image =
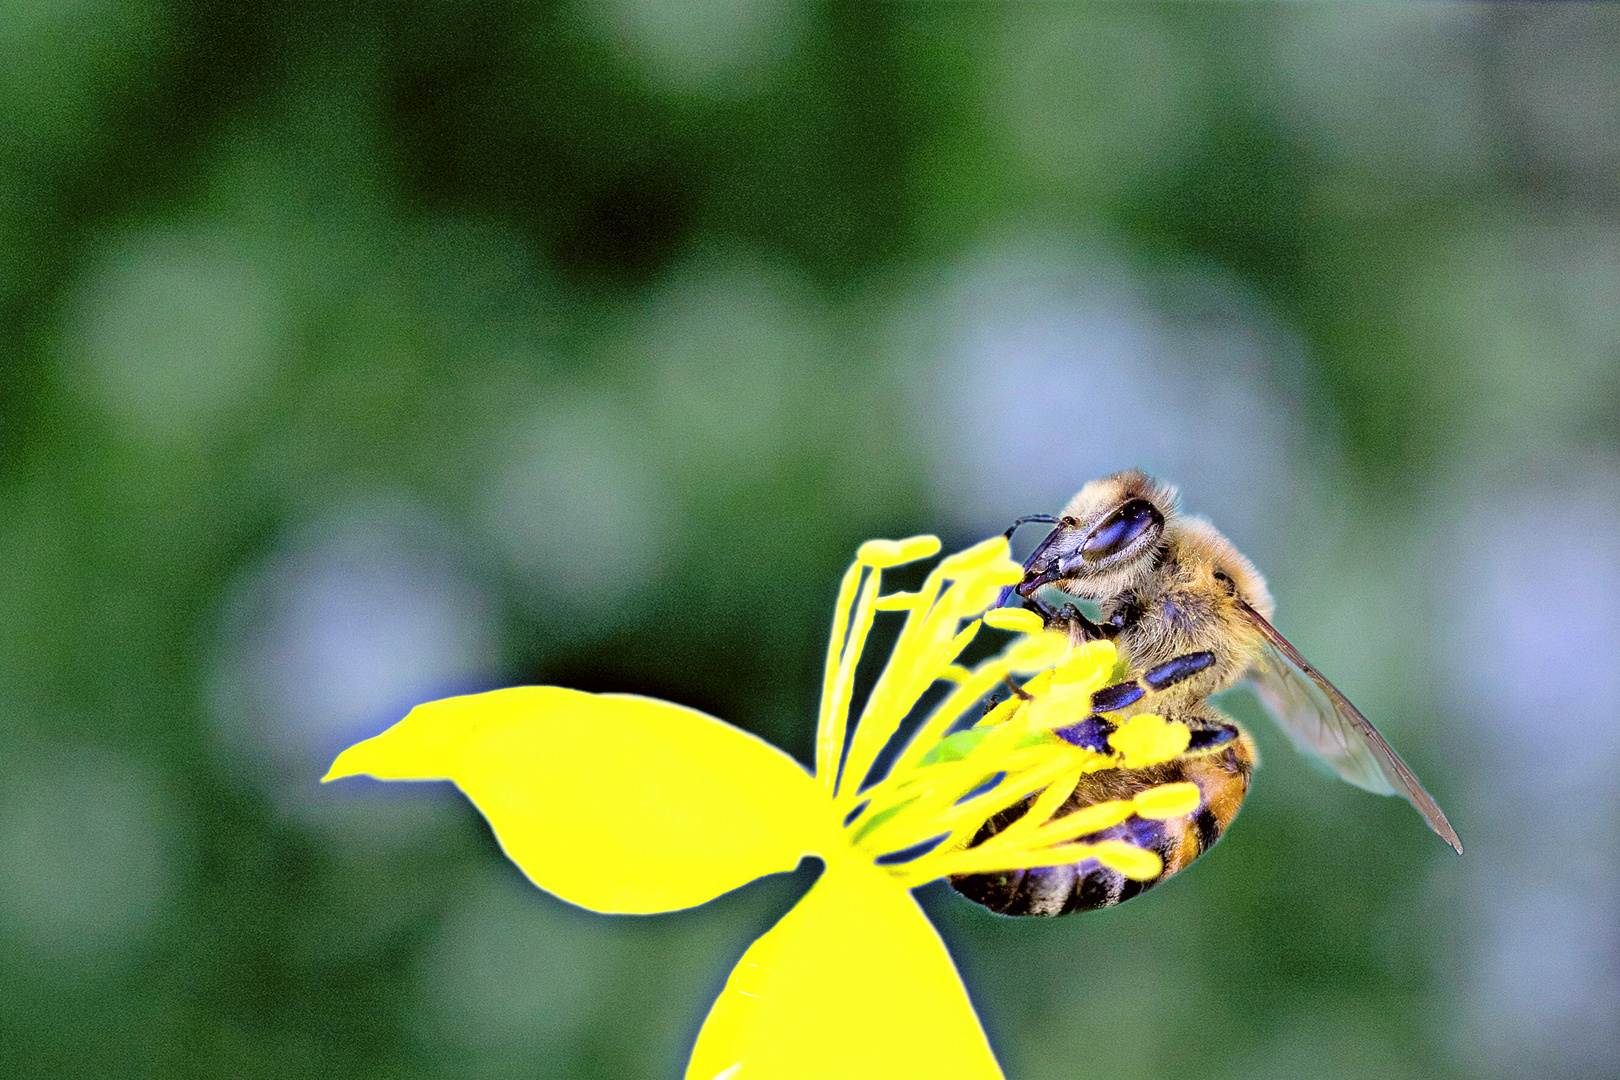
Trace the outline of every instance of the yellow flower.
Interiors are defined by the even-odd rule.
[[[827,658],[812,773],[755,736],[686,707],[632,695],[594,695],[557,687],[519,687],[423,704],[382,734],[343,751],[324,780],[362,774],[390,780],[451,779],[485,815],[504,851],[536,885],[574,904],[603,913],[654,913],[698,905],[765,874],[792,870],[806,854],[822,858],[826,870],[798,905],[745,952],[707,1016],[687,1067],[687,1080],[786,1080],[918,1077],[971,1080],[1002,1076],[953,963],[909,889],[945,875],[996,872],[1094,859],[1133,878],[1150,879],[1162,869],[1157,855],[1121,841],[1084,839],[1132,816],[1167,818],[1187,813],[1199,803],[1195,784],[1172,784],[1054,817],[1085,772],[1165,761],[1187,746],[1187,728],[1149,715],[1132,718],[1114,733],[1110,754],[1071,745],[1053,732],[1090,714],[1090,694],[1116,674],[1116,651],[1105,641],[1072,648],[1027,610],[985,610],[1022,572],[999,537],[941,560],[916,593],[880,593],[882,570],[937,554],[940,542],[927,536],[901,541],[868,541],[843,579]],[[856,668],[877,612],[905,612],[905,625],[853,728],[850,711]],[[947,686],[879,780],[866,782],[878,759],[927,691],[942,682]],[[985,624],[1016,635],[999,653],[968,668],[957,660]],[[964,730],[959,722],[989,693],[1012,675],[1032,675],[1021,689]],[[999,833],[973,844],[988,818],[1033,796],[1029,811]]]

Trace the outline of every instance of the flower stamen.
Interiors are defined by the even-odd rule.
[[[1143,713],[1113,730],[1105,749],[1074,746],[1054,733],[1093,713],[1090,696],[1119,674],[1117,652],[1109,641],[1072,646],[1065,635],[1047,632],[1038,614],[1022,609],[984,609],[1023,572],[1008,556],[1005,539],[993,539],[940,560],[915,592],[880,593],[881,571],[939,550],[934,537],[864,544],[842,583],[827,664],[817,744],[817,774],[833,792],[852,843],[908,886],[948,875],[1009,871],[1092,859],[1141,881],[1162,872],[1160,856],[1125,839],[1097,835],[1136,817],[1161,819],[1191,813],[1202,797],[1195,784],[1156,785],[1130,799],[1109,800],[1062,813],[1086,774],[1112,768],[1138,769],[1169,759],[1185,750],[1190,733],[1184,724]],[[854,672],[878,611],[906,612],[905,623],[851,733],[849,724]],[[884,776],[863,787],[879,756],[928,690],[941,681],[951,686],[902,746]],[[1018,635],[999,652],[969,667],[957,660],[985,626]],[[1014,691],[969,728],[959,728],[965,714],[1002,682]],[[989,836],[981,836],[987,822],[1025,801],[1027,810]],[[1031,675],[1020,687],[1010,676]]]

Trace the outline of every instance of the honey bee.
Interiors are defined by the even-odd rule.
[[[1025,563],[1023,579],[1002,594],[1005,603],[1013,594],[1076,642],[1111,638],[1134,678],[1093,693],[1090,713],[1057,732],[1070,742],[1102,751],[1120,719],[1147,711],[1187,724],[1193,737],[1184,754],[1148,769],[1110,769],[1085,776],[1057,815],[1171,782],[1195,782],[1203,795],[1197,810],[1166,821],[1133,818],[1089,839],[1120,838],[1161,855],[1164,870],[1150,881],[1132,881],[1092,860],[1002,873],[958,875],[950,883],[960,894],[1007,915],[1055,915],[1119,904],[1173,875],[1210,848],[1234,819],[1246,795],[1257,754],[1252,738],[1208,699],[1245,678],[1298,748],[1321,758],[1348,782],[1380,794],[1402,794],[1459,855],[1461,842],[1435,801],[1371,723],[1272,626],[1273,602],[1261,573],[1206,520],[1179,514],[1177,491],[1134,468],[1088,483],[1057,518],[1039,514],[1017,521],[1007,535],[1029,520],[1056,525]],[[1070,603],[1055,608],[1036,594],[1046,585],[1101,606],[1095,623]],[[987,821],[973,843],[994,835],[1024,814],[1030,799]]]

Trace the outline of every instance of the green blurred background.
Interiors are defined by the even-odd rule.
[[[1012,1078],[1599,1077],[1620,1073],[1620,421],[1620,7],[825,4],[802,0],[365,3],[3,0],[0,21],[0,1073],[8,1077],[672,1077],[735,956],[814,879],[809,865],[687,913],[644,919],[587,916],[523,884],[469,808],[441,786],[314,785],[334,752],[435,695],[525,681],[644,692],[702,707],[806,756],[835,580],[861,538],[931,531],[966,545],[1023,513],[1056,510],[1085,479],[1136,463],[1178,483],[1271,576],[1280,627],[1378,722],[1447,808],[1470,848],[1456,859],[1404,804],[1340,785],[1296,757],[1243,690],[1229,696],[1266,755],[1246,809],[1219,849],[1173,883],[1119,909],[1046,922],[996,919],[935,885],[923,890]]]

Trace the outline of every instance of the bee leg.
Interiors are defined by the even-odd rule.
[[[1139,616],[1139,610],[1133,607],[1128,607],[1116,612],[1098,625],[1099,634],[1109,639],[1114,639],[1122,632],[1134,625]]]
[[[1131,705],[1145,696],[1146,690],[1134,680],[1128,681],[1102,688],[1092,693],[1091,698],[1092,709],[1096,712],[1113,712]]]
[[[1027,702],[1033,700],[1033,695],[1015,682],[1009,675],[1002,675],[1002,681],[1014,695]]]
[[[1072,644],[1076,645],[1097,640],[1112,639],[1118,631],[1108,625],[1100,625],[1087,618],[1074,604],[1066,604],[1059,610],[1033,598],[1025,598],[1043,618],[1047,628],[1065,631],[1069,634]]]
[[[1241,735],[1240,730],[1233,724],[1216,724],[1207,726],[1193,728],[1190,741],[1185,753],[1195,753],[1222,748],[1236,741]]]
[[[1206,651],[1183,654],[1150,669],[1143,674],[1141,681],[1129,680],[1099,689],[1092,694],[1091,701],[1093,710],[1100,713],[1113,712],[1135,703],[1148,692],[1165,690],[1209,667],[1214,661],[1214,654]]]
[[[1104,753],[1110,752],[1108,737],[1118,729],[1115,725],[1101,716],[1094,715],[1079,722],[1054,730],[1054,734],[1072,745]]]
[[[1044,622],[1049,626],[1056,620],[1061,618],[1060,613],[1050,605],[1034,596],[1021,596],[1027,606],[1041,616]]]
[[[1142,679],[1152,690],[1164,690],[1206,669],[1215,662],[1214,653],[1204,651],[1183,654],[1150,669],[1143,674]]]
[[[1055,734],[1071,744],[1104,752],[1109,751],[1108,736],[1118,729],[1116,725],[1100,715],[1094,715],[1082,721],[1054,730]],[[1230,724],[1212,724],[1204,726],[1192,726],[1190,742],[1184,754],[1197,754],[1220,749],[1234,743],[1241,735],[1240,729]]]
[[[1094,622],[1088,618],[1072,604],[1066,604],[1059,615],[1072,627],[1078,627],[1084,641],[1112,639],[1118,632],[1111,627]]]

